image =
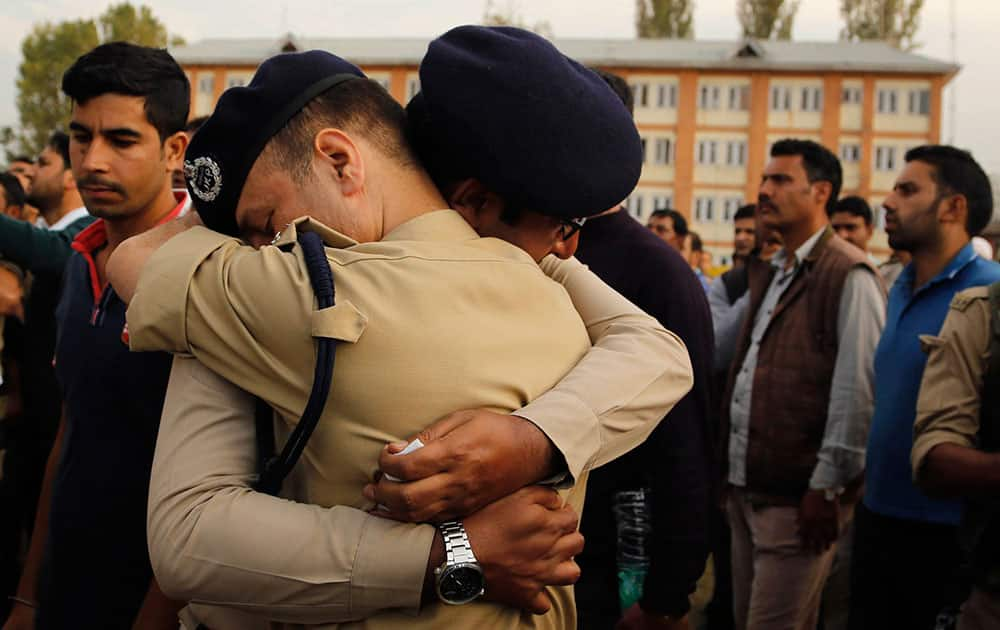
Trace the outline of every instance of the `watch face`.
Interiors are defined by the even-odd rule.
[[[438,593],[443,601],[450,604],[462,604],[470,602],[482,594],[484,589],[484,580],[481,570],[477,564],[469,563],[462,563],[445,569],[438,583]]]

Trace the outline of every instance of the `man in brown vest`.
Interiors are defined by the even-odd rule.
[[[815,629],[821,592],[831,565],[839,535],[851,515],[854,492],[863,477],[865,444],[872,411],[872,357],[884,322],[885,296],[875,272],[863,253],[838,237],[828,225],[827,209],[835,203],[841,184],[841,165],[829,150],[812,141],[785,139],[773,144],[759,190],[758,207],[762,222],[782,235],[785,247],[768,262],[753,260],[749,269],[749,308],[739,336],[724,403],[728,491],[727,506],[732,532],[735,627]]]

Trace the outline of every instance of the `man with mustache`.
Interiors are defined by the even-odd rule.
[[[1000,264],[979,258],[969,241],[988,224],[994,207],[989,178],[969,153],[951,146],[927,145],[908,150],[905,165],[883,205],[886,213],[886,230],[891,248],[911,253],[912,258],[890,289],[886,325],[875,355],[878,385],[867,455],[865,493],[856,517],[849,627],[853,630],[893,627],[931,630],[940,614],[954,617],[968,590],[956,531],[964,508],[962,500],[929,497],[912,480],[911,453],[920,384],[927,358],[920,348],[924,342],[933,347],[955,294],[967,288],[988,285],[1000,279]]]
[[[72,100],[71,133],[63,159],[73,172],[62,173],[62,187],[80,191],[90,220],[99,217],[73,239],[57,313],[58,331],[54,352],[43,356],[55,369],[64,400],[58,435],[51,449],[27,564],[14,600],[16,605],[6,628],[133,627],[149,628],[176,627],[176,609],[154,585],[146,546],[144,520],[150,467],[171,357],[162,353],[132,354],[128,351],[124,304],[106,282],[106,260],[123,240],[179,215],[186,195],[174,196],[170,186],[170,171],[178,166],[188,141],[183,131],[191,92],[185,74],[166,51],[117,42],[97,47],[76,60],[63,76],[62,91]],[[32,193],[41,203],[50,197],[49,186],[43,181],[48,157],[42,154]],[[58,406],[55,388],[47,396]]]
[[[520,487],[569,471],[581,494],[587,470],[640,442],[664,411],[662,402],[638,404],[637,394],[668,382],[667,408],[690,387],[689,362],[675,354],[680,345],[673,336],[649,374],[642,348],[614,343],[589,356],[550,393],[546,407],[517,411],[538,423],[499,413],[450,419],[452,430],[419,431],[455,407],[485,404],[507,412],[548,389],[581,356],[579,314],[567,313],[558,288],[539,276],[537,262],[550,252],[569,256],[582,218],[622,199],[637,180],[641,159],[634,123],[602,81],[535,36],[516,29],[465,27],[433,42],[421,71],[428,111],[449,162],[448,179],[433,180],[414,158],[401,107],[349,63],[319,51],[275,57],[263,64],[249,86],[228,91],[189,148],[189,184],[206,224],[261,245],[274,239],[274,228],[295,220],[271,246],[255,251],[219,234],[196,228],[162,243],[162,234],[148,234],[120,250],[113,263],[114,284],[130,295],[137,264],[148,258],[130,312],[133,345],[194,354],[202,363],[177,359],[161,432],[150,504],[150,544],[160,578],[174,591],[196,601],[188,616],[213,627],[247,627],[214,603],[283,622],[343,624],[347,627],[438,627],[442,624],[564,627],[572,622],[572,599],[565,589],[542,589],[572,582],[578,570],[567,560],[540,577],[537,568],[579,552],[572,518],[552,489]],[[245,492],[255,459],[248,403],[220,375],[267,399],[279,412],[281,435],[298,419],[313,369],[313,334],[341,339],[331,400],[286,493],[310,506]],[[480,81],[516,82],[527,66],[560,104],[584,92],[587,105],[567,120],[559,103],[537,103],[540,120],[527,129],[481,126],[482,139],[462,133],[480,108],[440,109],[444,103],[481,102]],[[450,573],[439,556],[463,528],[486,577],[486,601],[446,607],[434,602],[434,584],[445,602],[476,598],[478,588],[459,597],[440,586]],[[649,321],[612,293],[612,307],[594,310],[593,277],[570,261],[561,271],[590,330],[624,340],[626,330],[607,328],[620,318]],[[338,305],[317,313],[294,244],[298,231],[322,234],[336,285]],[[522,170],[520,160],[490,161],[531,144],[578,149],[596,160],[562,163],[542,153],[527,153],[537,169]],[[543,541],[541,557],[524,564],[525,545],[537,538],[530,521],[546,522],[552,512],[555,544]],[[376,503],[387,505],[389,515],[448,522],[440,539],[429,526],[398,523],[362,512]],[[441,506],[428,499],[428,487],[449,476],[459,482]],[[428,445],[408,456],[384,445],[418,433]],[[376,465],[409,483],[380,482],[361,495]],[[446,69],[467,69],[474,80],[459,94]],[[582,166],[595,171],[586,188],[560,185],[580,176]],[[475,462],[486,481],[468,478],[464,461]],[[526,588],[503,574],[520,563]],[[637,378],[606,374],[619,353],[618,366]],[[609,138],[617,138],[624,150],[606,156]],[[521,89],[497,94],[498,99],[524,98]],[[483,447],[501,448],[509,457],[496,459]],[[432,53],[462,61],[430,63]],[[445,208],[439,183],[458,214]],[[247,119],[260,135],[246,138]],[[567,125],[544,124],[555,116]],[[316,219],[343,229],[335,233]],[[554,71],[558,86],[545,80]]]
[[[884,292],[864,254],[835,235],[828,224],[827,210],[833,206],[841,185],[841,164],[830,151],[813,141],[788,139],[774,143],[759,188],[757,211],[764,227],[777,230],[785,245],[769,262],[751,259],[749,270],[749,304],[736,349],[723,407],[728,489],[727,508],[731,526],[734,608],[736,628],[812,630],[816,625],[820,599],[841,530],[850,516],[855,492],[864,474],[863,451],[872,409],[872,354],[883,324]]]

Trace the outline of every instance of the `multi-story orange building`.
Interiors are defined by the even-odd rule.
[[[641,221],[655,208],[671,206],[687,214],[717,262],[727,262],[731,246],[731,217],[739,205],[754,198],[770,144],[782,137],[810,138],[825,144],[840,155],[844,171],[844,193],[862,195],[876,207],[890,189],[908,148],[941,139],[942,90],[959,69],[953,64],[894,49],[884,43],[559,39],[553,42],[567,55],[585,64],[616,72],[630,81],[636,98],[635,118],[645,144],[645,165],[640,183],[625,205]],[[290,36],[280,39],[232,39],[206,40],[172,50],[192,82],[192,116],[209,114],[224,89],[247,83],[260,61],[276,53],[317,48],[328,50],[354,62],[404,104],[419,88],[417,69],[429,39],[299,39]],[[884,231],[876,230],[875,253],[887,253]]]

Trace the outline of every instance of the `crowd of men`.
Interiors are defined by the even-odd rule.
[[[3,327],[0,558],[4,629],[44,628],[462,628],[975,629],[1000,627],[1000,393],[1000,267],[971,244],[993,215],[991,183],[968,152],[934,144],[911,149],[883,206],[892,258],[880,266],[867,250],[876,222],[865,199],[841,195],[841,163],[826,146],[789,137],[771,145],[756,199],[735,213],[732,267],[715,278],[701,240],[677,209],[656,209],[645,228],[621,206],[638,182],[643,158],[628,86],[620,76],[579,66],[538,35],[510,27],[454,28],[432,42],[420,67],[421,90],[404,108],[352,63],[324,51],[282,54],[262,62],[249,85],[227,90],[208,119],[189,121],[190,86],[168,52],[119,42],[101,45],[76,60],[61,80],[73,108],[67,132],[55,131],[38,158],[14,158],[0,177],[0,309]],[[626,596],[625,541],[630,571],[638,571],[639,591]]]

